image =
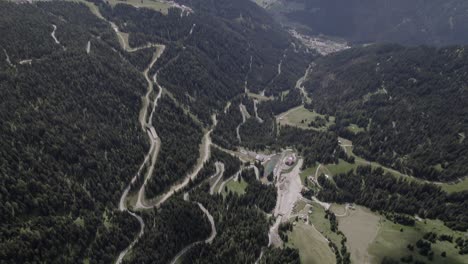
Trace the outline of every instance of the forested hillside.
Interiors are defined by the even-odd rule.
[[[224,200],[221,195],[209,196],[207,189],[209,186],[203,185],[191,193],[191,197],[196,201],[205,204],[208,209],[213,215],[218,226],[218,234],[212,244],[204,244],[197,246],[190,250],[182,263],[216,263],[220,262],[235,263],[254,263],[262,248],[268,244],[268,225],[267,220],[261,211],[252,206],[247,206],[246,201],[251,203],[255,200],[247,200],[235,194],[230,193]],[[298,262],[297,250],[295,255],[289,257]],[[278,250],[278,255],[288,254],[282,250]]]
[[[318,112],[336,116],[336,130],[343,136],[353,140],[355,153],[365,158],[394,168],[414,176],[430,180],[449,181],[468,175],[468,141],[464,140],[468,132],[468,89],[466,80],[468,79],[468,56],[464,47],[454,47],[437,49],[428,47],[406,48],[394,45],[376,46],[353,49],[318,59],[305,87],[313,99],[312,105]],[[351,123],[356,124],[364,130],[354,135],[345,129]]]
[[[363,43],[374,42],[392,42],[412,45],[419,44],[444,45],[468,43],[468,37],[466,33],[468,26],[467,2],[463,0],[434,0],[430,1],[418,0],[411,1],[401,0],[388,1],[384,0],[276,0],[272,1],[257,1],[277,15],[283,23],[293,25],[313,34],[322,34],[344,38],[353,42]]]
[[[3,55],[9,55],[9,62],[2,64],[0,78],[1,109],[0,172],[1,176],[0,205],[0,259],[6,263],[46,262],[51,263],[74,263],[89,259],[108,262],[115,258],[116,254],[128,245],[137,229],[138,223],[128,215],[113,211],[124,185],[134,173],[147,145],[140,130],[137,120],[141,95],[145,89],[144,80],[131,65],[122,60],[102,39],[111,30],[105,23],[91,15],[85,6],[76,4],[42,3],[38,5],[17,5],[0,1],[1,36],[0,43]],[[52,37],[53,24],[57,26],[56,36],[61,41],[58,45]],[[85,40],[93,42],[92,53],[87,54]],[[31,63],[21,64],[17,62],[32,58]],[[100,247],[114,240],[113,247]],[[59,19],[66,14],[67,20]],[[95,36],[102,36],[101,41]],[[108,40],[116,42],[115,38]]]
[[[323,56],[307,48],[265,10],[249,0],[107,1],[100,0],[46,1],[19,3],[0,1],[0,263],[301,263],[306,245],[297,245],[303,235],[295,226],[314,233],[329,256],[338,263],[350,261],[345,234],[340,234],[336,215],[322,202],[356,203],[404,221],[415,215],[429,219],[440,219],[453,230],[467,231],[467,192],[445,192],[443,188],[378,167],[384,165],[409,175],[432,181],[452,181],[468,176],[468,57],[463,46],[442,48],[371,45]],[[309,32],[336,35],[356,41],[389,41],[441,44],[465,41],[466,5],[458,0],[447,1],[437,16],[433,5],[420,1],[405,4],[401,1],[366,3],[378,13],[359,7],[367,1],[318,1],[294,0],[295,8],[284,10],[283,15],[295,22],[310,25]],[[467,241],[463,240],[457,244],[464,253]],[[404,23],[395,30],[390,28],[401,19]],[[357,166],[371,162],[372,167]],[[449,30],[442,21],[449,20]],[[333,23],[324,23],[339,16]]]
[[[183,248],[191,243],[208,237],[210,231],[209,224],[196,204],[187,202],[178,197],[164,205],[161,209],[145,213],[144,218],[145,222],[154,224],[145,226],[146,230],[145,234],[137,246],[132,252],[132,256],[124,261],[124,263],[170,263],[171,259]]]
[[[0,82],[2,101],[1,182],[2,219],[0,260],[8,262],[89,263],[110,263],[131,243],[138,232],[138,222],[129,214],[115,211],[123,191],[137,171],[149,146],[138,122],[141,100],[147,85],[142,74],[153,59],[155,48],[141,49],[130,52],[119,44],[116,34],[108,22],[92,13],[86,5],[57,1],[19,5],[1,1]],[[211,114],[223,110],[227,102],[243,92],[247,81],[251,90],[275,93],[290,89],[309,61],[300,59],[305,51],[298,45],[293,51],[290,37],[259,8],[247,1],[238,1],[239,6],[233,9],[227,5],[226,13],[235,10],[236,16],[205,9],[193,2],[195,13],[181,16],[180,9],[170,9],[168,15],[120,4],[113,8],[103,2],[95,1],[101,13],[128,34],[130,46],[134,47],[152,42],[166,44],[166,51],[150,72],[164,86],[165,94],[158,103],[153,120],[162,143],[153,179],[147,189],[149,197],[155,196],[192,169],[198,157],[202,132],[212,123]],[[166,258],[171,257],[192,239],[198,239],[206,234],[199,224],[205,224],[196,208],[176,202],[164,209],[169,215],[179,210],[197,222],[192,226],[201,232],[183,237],[175,233],[170,238],[177,244],[172,251],[164,251]],[[157,230],[165,227],[163,221],[173,221],[155,211],[144,215],[143,220],[161,222],[159,226],[148,226],[135,252],[144,252],[154,244],[166,239],[159,236]],[[273,189],[253,184],[250,196],[242,203],[251,203],[258,198],[261,207],[271,211],[274,199],[259,197],[256,190],[274,195]],[[237,171],[241,163],[214,148],[213,156],[224,162],[227,178]],[[257,223],[265,240],[267,225],[259,212],[250,211],[252,221]],[[155,257],[141,253],[135,260],[146,261]],[[280,63],[285,69],[282,76],[277,69]],[[205,172],[207,178],[212,171],[212,167]],[[257,250],[249,258],[259,254]],[[38,255],[35,248],[42,249]],[[136,183],[141,184],[141,176]]]
[[[351,171],[345,174],[340,174],[334,177],[334,183],[329,180],[322,174],[318,179],[319,182],[324,189],[318,196],[325,201],[332,201],[341,203],[350,202],[364,205],[374,210],[379,210],[414,215],[416,214],[425,218],[436,219],[442,219],[446,225],[453,229],[464,231],[468,230],[468,211],[466,199],[468,194],[467,192],[458,193],[449,195],[436,186],[431,184],[421,184],[409,181],[405,179],[397,179],[389,174],[384,174],[383,170],[379,168],[374,170],[368,167],[358,167],[355,173]]]
[[[206,104],[218,110],[222,109],[226,100],[243,91],[245,80],[249,90],[256,92],[265,90],[266,94],[277,94],[281,91],[293,88],[297,79],[301,76],[314,54],[309,53],[280,27],[264,10],[247,0],[237,1],[215,1],[211,3],[204,1],[190,1],[186,3],[193,7],[195,13],[181,16],[179,9],[170,9],[168,16],[149,10],[139,9],[126,5],[118,5],[112,9],[106,5],[100,5],[103,15],[112,20],[125,32],[130,33],[129,41],[132,46],[142,45],[148,42],[172,43],[180,46],[179,51],[165,54],[172,57],[171,63],[161,73],[162,83],[175,95],[177,99],[190,107],[205,122],[209,123],[210,109],[207,109]]]
[[[147,188],[149,197],[152,198],[158,195],[174,182],[182,178],[193,168],[199,155],[199,145],[201,144],[202,134],[200,126],[196,124],[188,114],[187,114],[168,97],[165,96],[160,99],[159,104],[153,118],[157,133],[161,138],[162,144],[160,154],[160,158],[157,160],[154,175],[151,179]]]

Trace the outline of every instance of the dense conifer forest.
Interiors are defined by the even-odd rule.
[[[151,198],[155,197],[176,181],[181,179],[192,170],[199,156],[199,147],[203,136],[201,127],[186,113],[179,107],[167,96],[163,96],[158,102],[158,106],[153,117],[153,122],[157,132],[162,142],[154,174],[149,183],[147,189],[147,196]]]
[[[145,223],[150,223],[145,226],[146,232],[132,252],[131,258],[123,262],[125,263],[169,263],[176,254],[186,246],[196,241],[202,240],[208,237],[210,233],[210,227],[208,221],[195,203],[183,201],[180,196],[164,204],[159,210],[154,210],[151,212],[145,212],[144,217]]]
[[[318,196],[325,201],[332,201],[342,203],[349,202],[353,202],[364,205],[373,210],[387,211],[412,215],[418,215],[425,218],[443,220],[446,225],[453,229],[464,231],[468,230],[468,215],[467,200],[468,192],[463,192],[448,194],[435,185],[431,184],[422,184],[403,178],[398,179],[390,174],[384,172],[381,168],[373,169],[370,167],[359,166],[355,172],[351,171],[345,174],[339,174],[333,178],[333,182],[322,175],[317,179],[323,189]]]
[[[0,2],[1,18],[5,21],[17,21],[16,16],[26,18],[18,26],[10,25],[15,31],[2,27],[1,47],[10,58],[11,64],[3,65],[0,76],[0,91],[3,99],[0,104],[2,116],[0,149],[1,171],[1,246],[0,259],[10,263],[42,262],[57,263],[71,263],[89,258],[109,262],[121,250],[126,247],[136,232],[138,223],[126,214],[114,212],[110,208],[115,207],[124,185],[134,173],[147,146],[137,121],[140,99],[145,89],[144,79],[101,40],[96,40],[92,53],[87,55],[85,51],[86,44],[73,38],[78,32],[81,39],[92,38],[94,34],[103,35],[110,31],[100,20],[94,19],[85,6],[76,4],[44,3],[37,6]],[[53,29],[52,24],[58,25],[57,35],[66,49],[55,43],[50,35]],[[89,20],[75,20],[72,14],[90,16]],[[60,14],[70,14],[68,22],[60,22]],[[100,248],[101,244],[107,244],[112,240],[116,242],[110,248]],[[32,59],[31,65],[17,63],[21,59]],[[42,254],[36,253],[40,247]]]
[[[468,68],[467,55],[463,47],[437,48],[424,47],[406,48],[396,45],[376,45],[368,47],[349,50],[317,60],[306,87],[313,99],[313,108],[319,112],[336,116],[336,130],[344,136],[353,140],[355,153],[369,160],[378,162],[414,176],[434,181],[450,181],[468,175],[468,142],[464,139],[468,132],[468,92],[466,85]],[[344,129],[351,123],[357,124],[364,131],[355,135]]]
[[[214,263],[218,262],[241,263],[254,263],[260,254],[262,247],[268,245],[268,224],[267,219],[264,213],[254,207],[244,204],[245,198],[240,197],[236,194],[229,193],[225,199],[220,195],[210,196],[208,191],[209,185],[203,185],[190,194],[191,199],[204,204],[214,217],[217,224],[217,236],[212,244],[204,244],[198,245],[190,250],[184,258],[183,263]],[[298,254],[291,253],[292,250],[278,250],[274,254],[287,259],[293,263],[297,263],[298,259]]]
[[[280,189],[270,176],[264,179],[266,168],[256,160],[256,150],[269,159],[286,149],[292,149],[303,161],[302,171],[315,166],[355,161],[340,145],[339,136],[352,140],[354,154],[428,181],[451,181],[468,176],[468,140],[467,57],[464,47],[433,48],[375,44],[323,56],[307,48],[268,13],[250,0],[178,0],[189,7],[173,7],[165,14],[146,8],[138,8],[123,2],[115,5],[99,0],[86,2],[48,1],[19,4],[0,1],[0,241],[0,263],[114,263],[125,249],[129,250],[122,263],[168,263],[181,252],[181,263],[300,263],[299,251],[290,245],[280,249],[269,246],[270,227],[275,223],[275,209]],[[468,191],[448,193],[433,184],[384,173],[381,168],[361,167],[351,172],[318,177],[317,198],[327,202],[356,203],[380,212],[393,222],[413,226],[413,215],[442,220],[451,230],[468,230]],[[149,109],[155,106],[151,121],[161,144],[151,177],[144,187],[149,204],[199,166],[199,173],[163,203],[146,208],[138,205],[138,191],[144,182],[148,165],[144,157],[151,157],[150,140],[151,124],[140,125],[142,98],[151,87],[155,87],[149,95]],[[335,118],[335,124],[325,128],[319,116],[308,129],[279,124],[280,114],[306,103],[306,108]],[[333,242],[328,241],[338,263],[348,263],[351,259],[342,233],[341,254]],[[335,234],[340,232],[336,215],[327,210],[325,216]],[[310,102],[296,85],[310,64],[311,70],[304,83]],[[445,237],[440,240],[454,240],[461,253],[466,254],[467,239]],[[293,231],[293,224],[280,224],[280,234],[287,243],[286,230]],[[417,248],[423,251],[436,236],[428,234]],[[208,152],[200,148],[204,136],[213,140]],[[464,18],[456,15],[453,31],[458,32]],[[459,40],[450,35],[434,41],[438,44]],[[242,185],[241,193],[228,188],[228,183]],[[205,243],[214,227],[216,231],[212,241]],[[299,12],[296,19],[303,23],[304,14]],[[253,165],[261,171],[258,180]],[[219,183],[219,192],[209,189]],[[356,132],[349,128],[351,124],[359,128]]]

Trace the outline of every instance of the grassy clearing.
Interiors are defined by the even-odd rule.
[[[80,217],[79,217],[74,220],[74,224],[78,225],[80,227],[84,227],[84,219]]]
[[[301,200],[297,201],[294,205],[292,212],[292,214],[297,214],[301,212],[305,207],[307,203]]]
[[[380,216],[363,207],[357,206],[354,210],[350,209],[348,212],[347,216],[342,217],[338,217],[339,225],[339,229],[344,233],[347,238],[347,246],[351,255],[351,259],[352,263],[369,263],[370,259],[370,256],[368,252],[368,248],[377,235],[379,230]],[[339,208],[342,214],[345,212],[344,208]]]
[[[309,215],[309,220],[314,226],[323,236],[331,241],[338,246],[338,249],[341,250],[341,243],[342,237],[336,233],[332,232],[331,229],[329,220],[325,218],[325,211],[323,207],[316,203],[313,203],[312,213],[310,214]]]
[[[99,8],[93,3],[83,0],[66,0],[66,1],[78,3],[81,3],[87,6],[94,15],[101,19],[104,19],[99,11]]]
[[[245,194],[245,191],[248,185],[246,181],[242,179],[241,180],[240,182],[233,179],[230,180],[230,181],[226,183],[227,190],[237,194],[241,195]],[[225,192],[225,190],[222,191]]]
[[[466,255],[462,257],[452,243],[438,241],[432,245],[432,249],[434,252],[434,260],[430,261],[425,257],[418,254],[416,249],[412,252],[406,248],[408,244],[414,245],[426,232],[436,232],[438,235],[443,234],[453,235],[455,240],[456,237],[464,236],[464,233],[453,231],[448,228],[439,220],[424,220],[424,222],[417,222],[414,227],[403,226],[384,219],[380,222],[381,227],[376,238],[369,247],[369,254],[372,256],[371,263],[380,263],[384,256],[390,256],[396,259],[412,254],[413,258],[428,263],[440,264],[445,263],[457,264],[458,263],[468,263]],[[445,258],[441,257],[441,252],[447,252],[447,257]],[[403,232],[399,231],[403,228]]]
[[[301,263],[309,264],[331,264],[335,263],[335,256],[329,247],[327,242],[317,230],[312,226],[299,221],[294,228],[292,232],[288,232],[288,243],[285,245],[288,247],[295,248],[299,250],[299,252]]]
[[[325,115],[322,115],[304,108],[304,106],[300,106],[289,111],[283,115],[279,119],[279,123],[282,125],[289,125],[294,126],[305,129],[309,129],[318,130],[322,131],[327,130],[330,125],[334,124],[335,118],[332,116],[329,117],[329,121],[327,122],[325,127],[317,128],[307,126],[311,121],[315,121],[317,117],[325,118]]]
[[[345,213],[346,211],[345,205],[343,204],[333,204],[330,206],[330,210],[337,215],[341,215]]]
[[[306,178],[311,175],[315,174],[315,172],[317,168],[318,165],[311,167],[306,169],[299,174],[301,179],[302,184],[306,186],[308,186],[309,184],[306,185]]]
[[[355,158],[355,166],[362,165],[369,165],[373,168],[381,167],[384,171],[389,173],[396,177],[403,177],[411,181],[415,181],[421,183],[426,183],[427,181],[408,175],[402,173],[394,169],[386,167],[376,162],[371,162],[360,157],[355,155],[352,151],[352,147],[346,147],[347,153]],[[457,183],[453,184],[449,183],[444,183],[438,184],[442,189],[450,193],[453,192],[457,192],[461,191],[468,190],[468,178],[466,178],[461,181]],[[327,165],[327,169],[328,167],[331,165]]]
[[[390,173],[396,177],[404,177],[409,180],[414,181],[421,183],[427,182],[424,180],[407,175],[400,172],[394,169],[386,167],[376,162],[371,162],[360,157],[354,154],[353,150],[352,141],[342,138],[338,138],[339,142],[345,149],[347,154],[353,156],[355,159],[355,164],[350,164],[342,160],[340,160],[339,164],[335,165],[334,164],[326,166],[329,171],[334,175],[339,173],[346,172],[350,169],[355,169],[359,165],[369,165],[373,168],[381,167],[384,171]],[[461,191],[468,190],[468,178],[466,178],[454,184],[444,183],[438,184],[442,189],[450,193],[453,192],[457,192]],[[441,165],[437,165],[435,169],[442,169]]]
[[[337,164],[330,164],[325,166],[327,170],[331,175],[330,176],[338,175],[338,174],[342,173],[346,173],[351,170],[355,170],[356,169],[358,165],[356,163],[352,164],[345,161],[341,159],[339,159],[339,163]]]
[[[364,132],[365,130],[364,128],[357,126],[359,125],[354,124],[350,124],[347,128],[347,130],[348,130],[353,133],[356,134],[360,132]]]
[[[170,4],[154,0],[127,0],[123,1],[117,0],[108,0],[112,7],[118,4],[126,4],[131,5],[138,8],[147,8],[152,9],[156,11],[158,11],[164,14],[168,14],[168,10],[171,6]]]
[[[441,188],[447,192],[451,193],[454,192],[458,192],[466,190],[468,190],[468,178],[466,178],[461,181],[454,184],[440,184]]]
[[[249,91],[247,95],[251,98],[256,99],[259,101],[267,101],[272,100],[275,98],[271,96],[272,97],[262,96],[262,95],[250,92]]]

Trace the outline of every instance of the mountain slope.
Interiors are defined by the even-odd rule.
[[[468,131],[468,87],[466,81],[468,77],[468,56],[464,47],[455,47],[438,49],[425,47],[409,48],[392,45],[376,46],[353,49],[318,59],[305,87],[313,99],[312,106],[320,112],[337,116],[337,129],[344,137],[352,137],[355,147],[355,152],[367,159],[379,162],[415,176],[431,180],[446,181],[454,180],[468,175],[468,142],[464,139]],[[356,135],[348,132],[346,128],[351,122],[365,129]]]
[[[436,0],[432,1],[418,0],[411,1],[397,0],[392,1],[382,0],[291,0],[265,1],[259,0],[258,2],[274,13],[286,24],[300,25],[314,34],[323,34],[345,38],[351,41],[360,43],[377,42],[393,42],[412,45],[417,44],[430,44],[435,45],[464,44],[468,43],[468,38],[465,33],[468,28],[468,3],[463,0]]]
[[[111,30],[106,23],[94,17],[85,6],[76,4],[47,3],[35,5],[18,5],[0,2],[1,20],[10,20],[11,24],[3,23],[0,44],[6,55],[10,54],[11,64],[2,65],[0,72],[1,116],[0,139],[0,198],[1,202],[0,211],[0,260],[10,263],[44,262],[53,263],[76,263],[88,258],[109,263],[119,251],[127,246],[138,226],[137,222],[128,215],[109,209],[116,206],[121,190],[136,170],[147,144],[139,132],[138,116],[140,100],[145,88],[143,77],[117,55],[103,39]],[[86,54],[86,41],[92,41],[92,53]],[[105,244],[115,240],[113,247],[101,248],[100,244]],[[17,59],[31,59],[30,63],[20,64]],[[51,33],[54,32],[59,44],[54,41]],[[66,13],[67,21],[61,18]],[[22,47],[22,41],[29,43]]]

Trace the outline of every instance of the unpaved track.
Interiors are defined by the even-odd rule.
[[[254,99],[254,108],[255,118],[256,118],[258,122],[263,123],[264,121],[263,119],[259,117],[257,109],[257,105],[258,101],[257,99]]]
[[[13,65],[7,52],[4,48],[3,50],[6,58],[5,59],[8,65],[14,68],[17,68],[15,67],[17,66]]]
[[[215,173],[212,177],[217,177],[216,181],[213,184],[210,188],[210,195],[213,195],[215,191],[216,187],[221,179],[223,178],[224,170],[225,172],[225,167],[224,163],[220,162],[216,162],[215,164],[216,168],[216,172]]]
[[[173,259],[170,263],[173,264],[177,263],[177,262],[185,253],[196,245],[200,244],[201,243],[206,243],[211,244],[215,237],[216,237],[217,233],[214,220],[212,215],[209,212],[201,203],[197,203],[200,208],[202,211],[207,217],[210,223],[211,227],[211,232],[210,236],[206,239],[201,241],[197,241],[187,246],[178,253]]]
[[[125,201],[128,195],[131,185],[135,183],[137,179],[141,174],[145,166],[149,163],[149,167],[148,171],[145,176],[143,187],[146,185],[148,179],[152,174],[157,157],[160,147],[160,140],[156,133],[151,119],[147,121],[148,110],[148,106],[150,103],[150,96],[154,90],[154,86],[152,81],[148,75],[149,71],[153,66],[165,50],[164,46],[161,46],[161,48],[158,48],[153,57],[153,59],[143,73],[147,82],[147,92],[141,101],[143,101],[142,106],[139,117],[139,121],[141,125],[143,131],[146,131],[151,144],[151,146],[142,163],[138,172],[134,177],[131,182],[125,190],[120,200],[120,210],[127,210],[125,203]],[[160,87],[158,94],[153,103],[153,106],[151,114],[153,114],[157,105],[157,102],[161,96],[162,90]],[[139,190],[138,197],[136,207],[141,204],[141,198],[144,194],[144,191]]]
[[[248,168],[253,168],[256,176],[257,181],[258,180],[260,180],[260,174],[259,169],[254,165],[252,165]]]
[[[218,190],[218,194],[220,194],[222,191],[226,183],[233,179],[234,179],[238,178],[243,169],[244,168],[240,168],[239,171],[238,171],[233,175],[227,179],[222,182]]]
[[[138,215],[133,212],[127,210],[127,212],[137,219],[139,222],[141,229],[140,227],[140,231],[136,239],[132,241],[132,243],[124,250],[120,253],[117,260],[116,259],[116,263],[121,263],[124,258],[130,249],[132,249],[139,239],[143,236],[144,232],[145,224],[142,218]]]
[[[255,264],[261,263],[260,262],[260,261],[262,258],[264,253],[264,249],[262,249],[260,253],[259,257],[255,262]]]
[[[56,37],[55,34],[57,27],[57,26],[53,24],[52,27],[53,25],[53,30],[51,34],[52,38],[54,39],[55,43],[60,45],[60,43]]]
[[[161,141],[153,125],[153,116],[157,106],[157,103],[161,97],[162,93],[162,88],[157,81],[157,76],[158,72],[153,76],[153,82],[150,80],[148,76],[148,72],[165,49],[165,46],[161,51],[156,53],[154,60],[150,65],[150,67],[145,70],[144,74],[148,84],[148,87],[151,88],[151,92],[148,91],[144,99],[144,109],[142,113],[140,113],[140,122],[144,130],[146,126],[149,139],[150,139],[152,146],[146,157],[151,156],[150,165],[145,176],[144,181],[138,192],[137,201],[134,208],[138,209],[145,208],[144,204],[145,192],[145,188],[149,180],[153,174],[155,166],[160,149]],[[149,96],[153,90],[153,83],[154,82],[158,87],[159,92],[158,93],[152,104],[153,104],[152,110],[148,120],[146,117],[147,115],[147,110],[150,100]]]
[[[207,162],[211,155],[211,139],[210,135],[213,129],[217,125],[217,121],[215,115],[213,115],[213,126],[210,130],[206,132],[202,140],[201,151],[203,155],[197,162],[196,166],[192,172],[188,174],[182,182],[171,187],[170,190],[161,196],[162,198],[157,202],[153,204],[144,207],[144,209],[150,208],[159,207],[168,199],[173,195],[179,190],[185,187],[190,181],[195,179],[199,172],[203,167],[206,162]]]
[[[275,247],[281,247],[283,244],[283,242],[279,235],[278,231],[280,223],[282,222],[282,216],[277,216],[279,217],[276,217],[275,223],[270,227],[268,237],[269,237],[269,241],[268,246],[269,248],[272,244]]]
[[[247,118],[247,112],[244,105],[241,103],[239,106],[239,110],[241,113],[242,117],[242,121],[236,128],[236,132],[239,143],[241,143],[242,142],[240,134],[240,127],[246,122]]]
[[[56,44],[61,46],[64,51],[65,49],[66,48],[62,45],[61,44],[58,39],[57,39],[55,34],[57,29],[57,26],[54,24],[52,24],[53,28],[53,31],[51,32],[51,36],[54,40]]]
[[[335,216],[338,217],[344,217],[348,216],[349,210],[349,206],[347,203],[345,206],[345,212],[341,214],[336,214],[335,212]]]
[[[282,69],[282,64],[284,60],[285,58],[286,60],[287,55],[286,53],[289,47],[287,48],[283,51],[282,59],[281,57],[279,64],[278,63],[277,77],[276,75],[275,79],[279,76],[281,75]]]
[[[312,69],[315,65],[316,64],[312,62],[308,67],[305,72],[303,76],[296,82],[295,88],[300,90],[303,97],[303,103],[308,102],[312,101],[311,100],[308,95],[307,91],[305,90],[304,83],[307,79]]]
[[[250,56],[249,69],[245,76],[244,81],[244,91],[246,95],[249,92],[248,87],[248,78],[252,68],[253,57],[252,55]]]
[[[91,48],[91,41],[88,41],[87,44],[86,49],[86,53],[89,54],[90,54]]]
[[[189,36],[193,34],[193,31],[196,25],[195,23],[194,23],[191,28],[189,32]]]
[[[142,130],[146,132],[151,143],[151,146],[142,163],[138,171],[124,191],[119,202],[119,210],[128,212],[131,215],[137,219],[140,225],[140,231],[138,235],[127,248],[122,251],[117,258],[116,263],[120,264],[126,255],[134,246],[143,235],[144,234],[145,224],[141,217],[127,208],[126,203],[126,199],[132,184],[134,184],[137,180],[145,166],[151,159],[151,163],[150,170],[154,169],[154,165],[157,153],[158,153],[160,144],[158,140],[158,136],[152,133],[154,129],[151,120],[147,121],[148,109],[150,102],[150,96],[153,92],[153,82],[148,75],[149,71],[153,66],[164,51],[165,49],[165,45],[153,44],[136,48],[129,48],[126,42],[118,28],[113,22],[105,20],[112,26],[120,41],[120,44],[123,50],[127,52],[133,52],[142,49],[155,47],[157,48],[155,52],[152,60],[143,73],[148,85],[147,86],[147,92],[142,101],[142,106],[139,117],[139,121],[141,125]],[[162,89],[160,88],[157,96],[153,103],[152,113],[154,112],[157,102],[161,95]],[[154,75],[153,80],[156,79]],[[55,26],[54,31],[55,33]]]
[[[312,197],[313,201],[322,206],[325,210],[329,210],[331,206],[331,204],[329,203],[323,202],[319,200],[314,196]]]

